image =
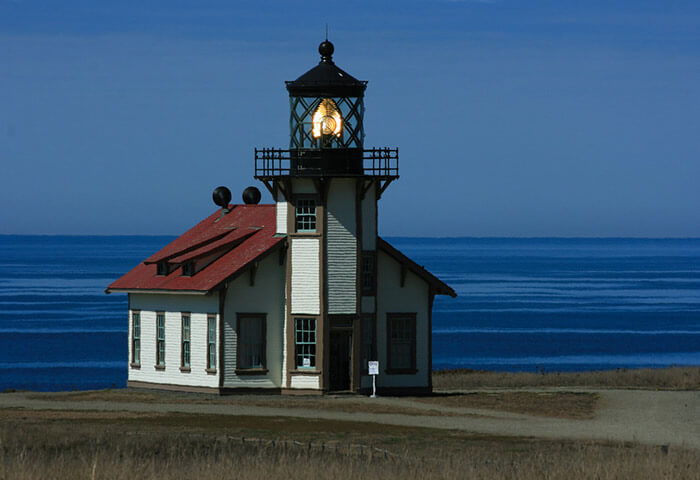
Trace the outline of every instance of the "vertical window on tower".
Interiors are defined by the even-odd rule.
[[[212,373],[216,371],[216,315],[208,315],[207,320],[207,347],[208,345],[207,354],[207,371],[212,372]]]
[[[313,198],[297,198],[296,201],[295,219],[297,232],[316,232],[316,200]]]
[[[156,317],[156,330],[157,328],[156,337],[157,341],[156,350],[156,367],[165,368],[165,312],[157,312]]]
[[[316,318],[295,318],[295,342],[296,350],[295,355],[297,368],[315,368],[316,364]]]
[[[387,335],[388,369],[393,373],[415,373],[416,369],[416,313],[387,313]]]
[[[181,319],[181,336],[182,340],[181,351],[181,369],[186,370],[190,370],[191,348],[190,344],[191,332],[191,317],[189,313],[183,313]]]
[[[376,290],[376,285],[375,252],[363,252],[362,257],[362,291],[363,295],[374,295]]]
[[[132,366],[140,366],[140,333],[141,329],[140,318],[140,312],[134,310],[132,313]]]

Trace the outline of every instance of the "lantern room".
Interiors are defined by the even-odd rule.
[[[332,57],[335,48],[332,43],[326,40],[319,45],[321,60],[318,65],[293,81],[285,82],[290,95],[290,149],[362,148],[364,135],[363,124],[364,105],[363,98],[367,82],[358,80],[334,64]]]
[[[326,39],[319,46],[320,62],[295,80],[285,82],[290,102],[290,138],[289,149],[264,148],[255,150],[255,177],[265,182],[273,181],[286,176],[304,177],[371,176],[390,181],[398,177],[398,149],[381,148],[364,149],[364,93],[368,82],[359,80],[337,66],[333,61],[334,45]]]

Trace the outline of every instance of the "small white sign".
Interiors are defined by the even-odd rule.
[[[311,367],[311,363],[310,358],[303,358],[303,367]]]
[[[378,375],[379,373],[379,362],[377,361],[368,361],[368,373],[371,375]]]

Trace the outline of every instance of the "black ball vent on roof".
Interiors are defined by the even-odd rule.
[[[219,206],[225,210],[228,210],[228,207],[231,200],[231,191],[227,187],[223,186],[218,186],[213,192],[212,198],[215,204]]]
[[[248,205],[254,205],[259,203],[261,199],[261,193],[259,189],[251,186],[246,188],[243,192],[242,197],[244,203]]]

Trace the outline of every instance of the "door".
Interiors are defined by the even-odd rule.
[[[350,379],[351,375],[351,352],[352,334],[351,330],[331,330],[330,335],[330,390],[350,390],[351,383]]]

